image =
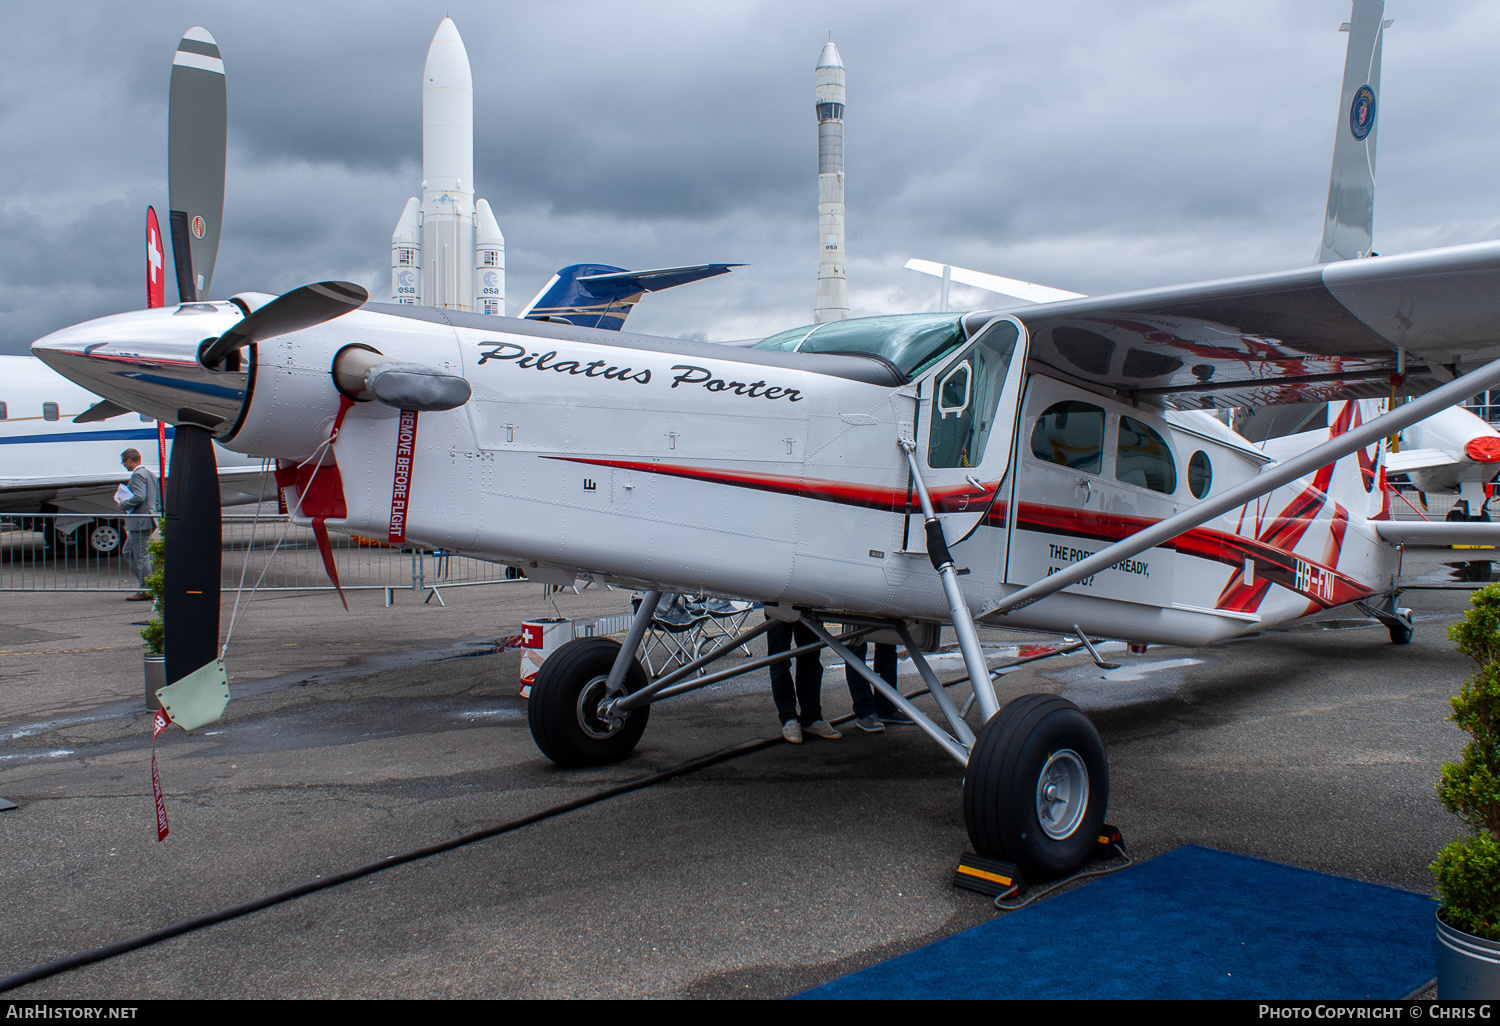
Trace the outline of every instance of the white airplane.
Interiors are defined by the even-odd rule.
[[[156,469],[158,433],[156,419],[125,410],[101,421],[76,422],[76,418],[100,403],[100,398],[70,381],[34,357],[0,356],[0,516],[46,532],[46,545],[66,549],[85,546],[101,556],[115,552],[124,540],[119,509],[113,498],[116,488],[130,478],[119,457],[127,447],[140,451],[147,466]],[[261,462],[221,448],[217,453],[221,501],[226,505],[259,501]],[[167,426],[168,452],[176,429]],[[61,515],[44,518],[26,517],[40,513]]]
[[[283,294],[113,315],[57,331],[32,345],[43,362],[114,403],[177,425],[167,517],[166,668],[194,723],[210,719],[228,698],[218,651],[219,541],[212,444],[277,461],[277,483],[297,522],[513,563],[547,584],[589,578],[646,592],[625,640],[578,638],[544,662],[528,705],[531,732],[543,754],[563,767],[624,760],[643,735],[652,703],[769,664],[767,657],[696,675],[768,624],[669,674],[651,680],[634,656],[663,591],[761,601],[771,619],[801,622],[963,767],[965,823],[978,853],[1016,863],[1032,882],[1067,874],[1091,858],[1109,799],[1108,763],[1097,731],[1077,707],[1054,695],[1027,695],[1000,708],[974,624],[1174,645],[1214,644],[1353,602],[1405,644],[1414,624],[1399,602],[1402,547],[1500,542],[1500,524],[1391,521],[1383,487],[1384,438],[1500,382],[1500,242],[982,312],[862,318],[797,328],[739,348],[533,321],[370,303],[360,287],[329,281]],[[1209,409],[1334,402],[1333,422],[1300,452],[1287,440],[1273,456],[1218,421]],[[858,637],[904,643],[939,709],[930,716],[876,675],[843,644]],[[958,635],[979,724],[969,723],[923,656],[945,624]],[[1392,388],[1412,401],[1380,414]]]
[[[1181,645],[1211,644],[1355,601],[1406,642],[1412,620],[1397,604],[1400,546],[1500,541],[1500,524],[1391,522],[1383,503],[1381,438],[1500,381],[1500,348],[1483,326],[1500,315],[1500,244],[1483,244],[993,312],[864,318],[794,329],[742,349],[541,322],[368,304],[361,289],[339,283],[101,318],[41,338],[32,349],[47,364],[115,403],[177,424],[173,477],[187,482],[168,507],[167,653],[173,682],[215,666],[218,556],[215,502],[210,439],[243,454],[278,459],[277,483],[298,522],[514,563],[544,582],[590,578],[648,592],[626,641],[578,639],[545,662],[529,706],[533,733],[544,754],[565,767],[624,759],[642,735],[651,703],[722,677],[675,674],[649,682],[632,655],[661,591],[699,592],[764,602],[771,618],[801,620],[858,672],[868,672],[829,631],[835,622],[901,639],[932,683],[918,641],[946,622],[956,628],[983,725],[976,733],[937,686],[939,719],[871,680],[965,768],[966,816],[977,851],[1018,863],[1032,880],[1069,872],[1090,855],[1108,798],[1104,750],[1088,719],[1061,698],[1034,695],[999,710],[973,623]],[[1339,402],[1336,421],[1313,450],[1275,462],[1203,409],[1315,400]],[[1406,363],[1401,391],[1421,397],[1377,417],[1398,358]]]

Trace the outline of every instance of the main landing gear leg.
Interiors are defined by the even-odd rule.
[[[1072,702],[1049,694],[1024,695],[1000,710],[989,673],[943,532],[915,460],[913,440],[902,438],[899,445],[905,450],[925,518],[929,558],[940,575],[983,724],[969,751],[963,780],[966,829],[978,853],[1016,863],[1030,882],[1050,880],[1078,870],[1092,858],[1108,804],[1108,766],[1101,739],[1091,721]],[[1097,663],[1105,664],[1080,628],[1074,629]]]
[[[897,441],[905,453],[924,516],[929,559],[940,577],[949,607],[950,617],[980,711],[981,720],[987,721],[998,712],[999,705],[982,652],[972,615],[963,596],[957,577],[968,570],[957,571],[947,546],[941,522],[937,517],[928,491],[920,473],[916,458],[914,441],[903,437]]]

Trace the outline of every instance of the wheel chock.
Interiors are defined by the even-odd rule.
[[[1014,897],[1024,892],[1027,886],[1019,868],[1013,864],[966,851],[961,855],[953,880],[954,886],[994,897],[999,896]]]
[[[1106,860],[1115,858],[1125,854],[1126,849],[1122,834],[1118,828],[1106,823],[1101,826],[1093,859],[1098,860]]]

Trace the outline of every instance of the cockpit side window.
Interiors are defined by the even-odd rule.
[[[1078,401],[1065,401],[1050,406],[1037,420],[1031,436],[1031,452],[1037,459],[1087,473],[1099,474],[1103,468],[1105,414],[1102,408]]]
[[[1120,418],[1115,475],[1119,481],[1167,494],[1175,492],[1177,482],[1175,464],[1171,451],[1162,436],[1150,427],[1128,416]]]
[[[934,383],[928,461],[929,467],[978,467],[982,461],[1019,334],[1014,323],[1002,319],[986,328],[967,352],[939,374]]]

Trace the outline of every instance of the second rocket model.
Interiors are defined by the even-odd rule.
[[[843,147],[843,121],[845,101],[845,69],[835,44],[830,40],[823,49],[815,73],[815,97],[819,131],[819,175],[818,179],[819,219],[819,264],[814,319],[816,323],[841,320],[849,316],[845,263],[845,223]]]
[[[473,160],[473,93],[471,69],[463,42],[451,18],[444,18],[432,40],[423,72],[423,168],[422,197],[409,199],[392,237],[392,301],[503,316],[504,312],[504,239],[487,201],[474,199]]]

